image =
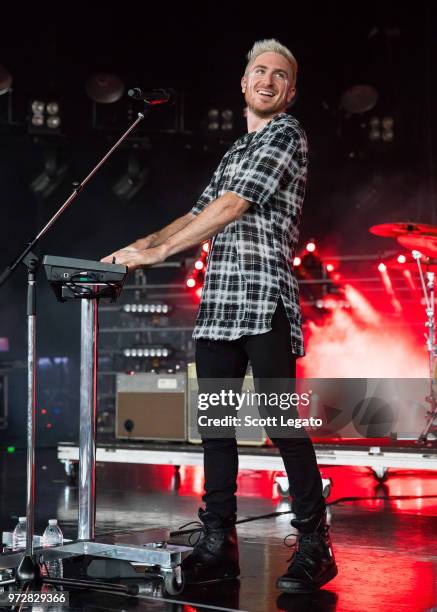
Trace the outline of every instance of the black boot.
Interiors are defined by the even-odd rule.
[[[182,565],[186,584],[193,583],[206,582],[237,578],[240,572],[239,561],[238,540],[235,525],[235,514],[225,520],[210,512],[199,509],[198,516],[203,525],[199,540],[195,546],[193,552],[183,560]]]
[[[326,510],[322,514],[318,513],[304,519],[296,519],[291,521],[291,525],[299,530],[295,551],[291,559],[291,563],[286,573],[278,579],[277,586],[280,590],[290,593],[307,593],[318,589],[336,576],[338,572],[329,534],[329,527],[326,521]]]

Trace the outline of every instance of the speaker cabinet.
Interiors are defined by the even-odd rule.
[[[185,416],[186,396],[186,373],[170,374],[136,373],[134,374],[116,374],[116,437],[120,439],[176,441],[186,441],[186,420]]]

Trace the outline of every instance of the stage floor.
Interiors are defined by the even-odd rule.
[[[432,471],[393,470],[385,483],[377,483],[368,467],[321,466],[322,475],[333,482],[328,503],[344,497],[365,497],[370,499],[336,503],[330,506],[333,542],[340,574],[320,592],[310,596],[281,596],[275,587],[276,577],[285,570],[290,552],[281,542],[289,531],[287,514],[245,523],[238,527],[242,575],[238,582],[186,589],[181,596],[163,599],[147,597],[137,599],[96,593],[70,593],[70,610],[140,610],[193,612],[197,610],[241,610],[251,612],[267,612],[271,610],[339,611],[429,611],[437,606],[437,473]],[[175,530],[195,518],[202,489],[202,469],[195,466],[182,466],[177,474],[172,466],[128,465],[104,463],[97,466],[97,533],[162,526]],[[57,461],[55,449],[37,451],[36,484],[37,509],[35,530],[41,534],[49,518],[57,517],[66,537],[75,538],[77,519],[77,488],[67,484],[63,466]],[[243,470],[239,476],[239,519],[289,510],[289,502],[278,495],[272,472]],[[25,452],[0,455],[1,494],[0,505],[1,526],[3,531],[13,530],[17,516],[25,514]],[[402,499],[386,499],[393,495]]]

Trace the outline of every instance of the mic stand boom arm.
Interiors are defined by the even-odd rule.
[[[0,286],[5,282],[10,275],[18,266],[37,244],[41,237],[43,237],[50,228],[76,198],[90,180],[106,162],[112,154],[122,143],[128,136],[145,117],[145,113],[138,113],[138,117],[135,121],[83,180],[82,182],[73,184],[74,190],[72,193],[53,216],[34,238],[29,242],[24,250],[3,272],[0,276]]]

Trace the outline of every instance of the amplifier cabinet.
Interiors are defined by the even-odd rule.
[[[195,363],[189,363],[187,367],[188,376],[187,399],[187,430],[188,440],[190,443],[201,444],[201,439],[197,429],[197,407],[198,384]],[[268,442],[268,438],[262,428],[254,428],[256,433],[245,434],[244,428],[237,429],[237,444],[241,446],[262,446]],[[242,390],[254,391],[254,384],[252,374],[246,374],[243,383]]]
[[[136,373],[134,374],[116,374],[116,437],[120,439],[143,440],[186,441],[186,420],[185,416],[186,396],[186,373],[171,374]]]

